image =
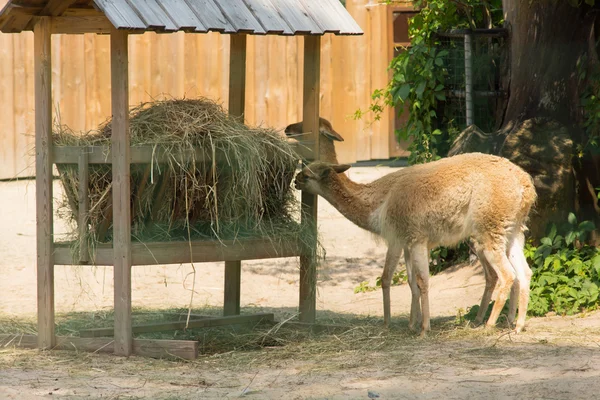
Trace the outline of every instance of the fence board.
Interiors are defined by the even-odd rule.
[[[365,32],[365,36],[339,37],[328,34],[321,39],[321,115],[330,120],[346,141],[336,144],[340,162],[390,157],[391,124],[385,122],[372,124],[372,115],[367,115],[359,122],[350,117],[358,109],[368,109],[372,90],[385,86],[389,53],[385,30],[386,6],[364,7],[369,0],[355,0],[347,3],[348,10]],[[228,104],[229,35],[214,33],[159,35],[152,33],[130,36],[129,58],[130,102],[132,106],[164,94],[179,97],[204,96]],[[76,130],[88,130],[96,127],[111,115],[109,36],[87,34],[76,36],[54,35],[52,46],[54,107],[60,111],[61,122]],[[262,124],[280,129],[301,119],[302,78],[303,74],[303,37],[253,36],[248,37],[246,105],[245,119],[250,124]],[[0,35],[0,119],[0,179],[12,178],[32,163],[26,152],[32,145],[33,121],[33,39],[30,33]],[[270,0],[264,3],[278,7],[289,2]]]
[[[15,116],[13,100],[15,91],[14,89],[15,81],[12,77],[14,69],[13,56],[14,40],[15,36],[11,35],[0,35],[0,77],[10,77],[8,78],[0,79],[0,110],[0,141],[0,170],[0,177],[13,177],[16,173],[16,159],[19,155],[14,146],[15,135],[14,132],[14,122]]]

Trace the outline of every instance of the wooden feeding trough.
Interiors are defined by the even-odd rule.
[[[229,113],[240,116],[244,114],[246,42],[246,34],[304,35],[304,67],[303,118],[307,131],[313,132],[313,148],[302,156],[309,160],[318,154],[318,126],[320,63],[320,37],[327,32],[345,36],[363,33],[338,0],[35,0],[10,0],[0,13],[0,31],[6,33],[34,31],[36,188],[37,244],[38,336],[22,336],[11,342],[40,349],[73,348],[95,351],[102,350],[125,356],[133,354],[156,356],[170,354],[193,359],[197,354],[197,342],[133,339],[131,307],[131,266],[139,265],[218,261],[225,261],[224,319],[211,319],[206,325],[217,325],[266,316],[239,316],[241,260],[300,256],[299,319],[304,322],[315,322],[316,267],[308,254],[309,249],[292,240],[278,245],[259,239],[239,240],[225,244],[215,241],[178,242],[136,244],[131,241],[131,211],[130,164],[135,163],[151,163],[153,149],[130,146],[129,127],[128,35],[152,31],[163,33],[182,31],[193,33],[218,32],[231,35],[231,53],[229,79]],[[93,255],[96,265],[114,265],[114,338],[76,338],[55,336],[54,316],[54,265],[74,265],[71,249],[54,242],[53,232],[52,172],[54,163],[78,164],[80,176],[79,199],[85,199],[88,166],[92,163],[112,163],[113,244],[97,247]],[[112,132],[110,148],[55,147],[52,141],[51,34],[80,34],[84,33],[111,34]],[[317,217],[317,198],[302,192],[302,223],[315,222]]]

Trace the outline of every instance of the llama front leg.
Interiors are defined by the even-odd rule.
[[[410,256],[413,274],[412,279],[416,282],[420,295],[420,301],[422,316],[420,336],[424,337],[429,330],[430,332],[430,313],[428,293],[429,293],[429,251],[426,244],[419,244],[411,247],[410,252]]]
[[[415,274],[410,256],[410,252],[408,248],[404,248],[404,255],[406,266],[406,270],[408,282],[411,290],[411,307],[409,319],[409,329],[412,331],[417,331],[419,325],[422,319],[421,309],[420,302],[420,291],[418,286],[414,277]]]
[[[384,326],[388,329],[391,319],[390,292],[390,287],[394,272],[399,262],[401,254],[401,249],[397,249],[389,246],[386,256],[385,264],[381,279],[381,284],[383,296],[384,322]]]

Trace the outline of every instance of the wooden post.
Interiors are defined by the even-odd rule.
[[[78,187],[78,223],[79,245],[79,261],[83,263],[89,262],[88,235],[88,221],[89,199],[88,191],[89,181],[89,155],[86,150],[79,154],[78,167],[79,186]]]
[[[131,311],[131,258],[130,159],[128,77],[128,32],[113,29],[111,33],[111,46],[112,124],[112,165],[113,229],[114,275],[114,310],[115,314],[114,337],[115,342],[114,351],[117,355],[130,356],[133,351]]]
[[[51,90],[51,22],[49,17],[40,17],[34,28],[34,40],[35,100],[35,138],[36,160],[36,225],[37,259],[37,290],[38,312],[38,348],[47,349],[54,347],[56,340],[54,326],[54,282],[53,229],[52,146],[52,110],[51,103],[52,99]]]
[[[306,249],[306,253],[300,257],[300,283],[299,306],[299,318],[301,322],[315,323],[316,314],[316,286],[317,280],[316,261],[314,255],[316,245],[317,211],[317,196],[302,192],[301,199],[301,214],[302,224],[310,228],[311,248]],[[303,100],[303,119],[304,131],[311,131],[314,143],[312,159],[319,159],[319,106],[320,84],[320,36],[313,36],[307,35],[304,39],[304,77]]]
[[[243,118],[245,107],[245,88],[246,66],[246,48],[247,38],[245,34],[234,34],[230,36],[230,62],[229,85],[229,114]],[[241,260],[235,261],[225,261],[224,291],[224,307],[223,314],[226,316],[239,315],[240,311],[241,289]]]

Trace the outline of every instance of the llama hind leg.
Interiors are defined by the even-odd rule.
[[[381,279],[381,284],[383,296],[384,326],[388,329],[391,319],[390,292],[390,287],[394,272],[399,262],[402,250],[390,247],[389,246],[386,256],[385,264]]]
[[[498,281],[498,276],[486,258],[482,248],[477,243],[476,249],[476,253],[484,271],[485,281],[485,287],[478,312],[474,322],[478,326],[482,324],[484,319]]]
[[[514,281],[515,281],[515,272],[507,256],[504,246],[496,245],[494,248],[494,242],[490,245],[483,249],[483,255],[489,263],[492,270],[496,273],[497,279],[498,294],[493,307],[489,318],[486,324],[487,327],[494,327],[505,304]]]
[[[516,278],[511,289],[508,320],[511,325],[514,323],[518,304],[518,316],[515,327],[517,333],[524,329],[526,314],[529,300],[530,284],[532,272],[526,260],[523,252],[524,246],[524,236],[521,232],[509,245],[508,252],[508,258],[515,272]]]

